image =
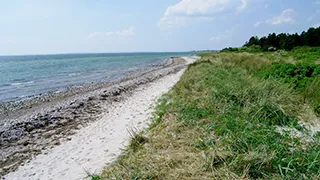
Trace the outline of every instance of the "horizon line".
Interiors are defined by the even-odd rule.
[[[53,53],[35,54],[0,54],[0,57],[13,56],[38,56],[55,55],[67,55],[84,54],[115,54],[128,53],[126,54],[133,53],[178,53],[191,52],[208,51],[217,51],[215,50],[190,50],[188,51],[137,51],[119,52],[81,52],[75,53],[77,52],[63,53]]]

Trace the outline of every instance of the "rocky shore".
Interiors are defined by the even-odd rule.
[[[43,153],[48,149],[52,148],[59,145],[65,141],[70,141],[72,135],[82,128],[102,117],[102,113],[108,113],[112,104],[121,101],[130,96],[135,89],[142,85],[146,85],[164,76],[176,73],[187,66],[185,60],[181,58],[171,58],[162,65],[153,67],[142,71],[133,73],[126,77],[116,82],[87,85],[62,92],[54,94],[49,94],[39,97],[14,105],[11,104],[2,106],[0,125],[0,177],[15,170],[20,166],[24,166],[24,164],[37,155]]]

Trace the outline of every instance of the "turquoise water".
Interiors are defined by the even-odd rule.
[[[54,91],[62,90],[69,87],[94,82],[109,82],[125,76],[127,73],[149,67],[153,65],[162,63],[164,59],[174,56],[181,56],[192,55],[192,53],[106,53],[102,54],[73,54],[51,55],[39,55],[17,56],[0,56],[0,101],[20,100],[31,96]]]

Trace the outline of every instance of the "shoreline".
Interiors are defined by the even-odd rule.
[[[20,119],[26,119],[25,117],[21,118],[21,116],[24,116],[26,112],[33,111],[38,111],[39,107],[41,107],[40,112],[45,111],[50,111],[43,107],[59,104],[67,104],[72,103],[73,99],[84,99],[81,97],[79,97],[79,94],[85,94],[93,92],[103,88],[109,88],[113,86],[117,86],[125,81],[135,80],[147,73],[152,73],[160,70],[167,67],[177,65],[182,63],[176,60],[181,57],[172,57],[166,59],[161,63],[142,69],[125,74],[124,77],[112,81],[102,82],[94,82],[76,85],[68,87],[64,90],[57,90],[41,94],[35,95],[29,98],[22,100],[14,101],[10,101],[0,102],[0,133],[6,126],[6,121],[14,119],[18,122],[24,121]],[[60,101],[70,101],[68,102],[60,103]]]
[[[170,66],[174,62],[171,60],[180,57],[171,57],[165,59],[160,63],[154,64],[151,66],[140,69],[127,72],[122,77],[109,81],[90,82],[68,86],[61,89],[54,89],[48,92],[26,96],[26,97],[14,100],[10,100],[0,101],[0,118],[7,116],[13,112],[26,108],[34,106],[61,98],[72,96],[86,91],[90,91],[107,86],[118,84],[124,80],[136,77],[144,73],[160,69],[166,66]]]
[[[21,119],[29,117],[29,120],[24,119],[24,121],[8,120],[6,125],[0,133],[1,154],[0,169],[0,174],[3,175],[16,170],[19,166],[24,164],[37,155],[42,154],[46,151],[59,146],[60,144],[71,141],[72,137],[90,124],[103,117],[105,113],[111,113],[110,107],[125,100],[130,98],[138,89],[159,80],[176,74],[185,68],[187,63],[181,58],[174,58],[169,64],[167,63],[160,67],[150,69],[130,75],[111,85],[96,87],[93,89],[86,89],[80,93],[76,92],[74,96],[59,98],[30,109],[23,109],[22,112],[24,115]],[[12,125],[10,123],[15,121]]]

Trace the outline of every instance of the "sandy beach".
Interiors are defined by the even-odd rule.
[[[168,92],[178,81],[189,63],[194,62],[198,57],[184,57],[182,58],[173,58],[161,67],[150,69],[128,77],[115,84],[101,86],[84,90],[62,98],[56,98],[31,108],[31,110],[25,109],[20,110],[17,114],[12,113],[8,115],[2,128],[0,134],[1,151],[0,158],[0,175],[4,175],[5,179],[15,179],[19,180],[28,179],[68,179],[73,180],[80,179],[84,179],[88,173],[100,173],[101,169],[108,163],[112,162],[121,154],[122,150],[127,144],[132,130],[138,132],[147,127],[157,99],[164,93]],[[23,118],[19,119],[18,116]]]

